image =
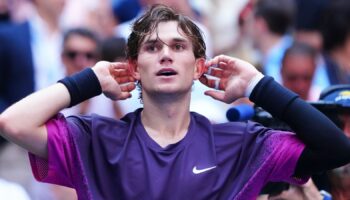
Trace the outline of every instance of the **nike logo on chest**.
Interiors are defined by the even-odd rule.
[[[209,168],[198,169],[197,166],[194,166],[192,170],[193,173],[196,174],[200,174],[211,170],[217,167],[218,166],[207,167]]]

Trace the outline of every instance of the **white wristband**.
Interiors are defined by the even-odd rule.
[[[245,94],[246,97],[250,97],[251,94],[253,90],[258,83],[264,76],[262,73],[259,73],[257,74],[250,80],[246,89]]]

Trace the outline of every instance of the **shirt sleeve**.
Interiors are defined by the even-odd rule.
[[[241,190],[237,197],[239,200],[240,198],[247,199],[254,199],[266,183],[271,182],[287,182],[295,184],[304,184],[310,177],[296,178],[292,176],[299,158],[305,146],[294,134],[287,132],[273,130],[269,130],[263,134],[259,134],[258,138],[249,141],[249,145],[252,150],[246,149],[250,155],[247,158],[246,165],[242,171],[249,175],[248,180]]]
[[[296,165],[305,147],[305,145],[295,134],[291,132],[269,129],[262,126],[256,123],[248,123],[245,136],[242,145],[242,152],[245,165],[243,169],[249,176],[249,182],[256,184],[258,183],[263,185],[270,181],[275,182],[289,182],[295,184],[300,184],[307,181],[308,177],[300,179],[293,177]]]
[[[264,167],[270,169],[272,173],[269,176],[269,180],[274,182],[279,181],[283,181],[288,182],[294,184],[302,184],[306,182],[310,177],[293,177],[294,172],[299,158],[302,152],[305,147],[304,143],[297,138],[295,134],[284,132],[283,133],[277,132],[277,134],[272,134],[268,140],[266,145],[272,145],[267,149],[270,149],[271,154],[267,158],[268,161]]]
[[[29,152],[29,157],[32,170],[35,178],[39,181],[61,185],[69,187],[74,187],[74,180],[77,180],[81,174],[78,173],[81,172],[80,167],[79,157],[76,149],[74,143],[73,137],[69,134],[67,122],[63,115],[60,114],[55,117],[46,123],[46,126],[48,134],[48,159],[43,159]]]

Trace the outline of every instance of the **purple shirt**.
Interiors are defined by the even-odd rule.
[[[75,188],[80,199],[176,199],[255,199],[266,182],[271,181],[287,181],[291,183],[302,183],[307,180],[297,180],[292,177],[297,161],[305,145],[291,133],[271,130],[252,122],[244,123],[229,123],[212,125],[205,117],[195,113],[191,113],[191,122],[186,136],[178,143],[162,148],[148,136],[141,122],[140,109],[129,114],[121,120],[117,120],[94,115],[86,117],[71,117],[65,118],[59,115],[47,123],[48,135],[48,160],[44,160],[30,153],[30,160],[34,176],[40,181],[62,185]]]

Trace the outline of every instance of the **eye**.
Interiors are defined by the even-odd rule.
[[[146,47],[146,51],[151,52],[155,52],[157,49],[156,45],[152,44],[153,45],[147,45]]]
[[[185,49],[185,45],[180,43],[177,43],[173,45],[173,49],[176,51],[181,51]]]
[[[145,46],[145,51],[152,53],[155,52],[157,52],[162,49],[161,45],[160,45],[156,43],[152,43],[154,44],[149,44]]]

